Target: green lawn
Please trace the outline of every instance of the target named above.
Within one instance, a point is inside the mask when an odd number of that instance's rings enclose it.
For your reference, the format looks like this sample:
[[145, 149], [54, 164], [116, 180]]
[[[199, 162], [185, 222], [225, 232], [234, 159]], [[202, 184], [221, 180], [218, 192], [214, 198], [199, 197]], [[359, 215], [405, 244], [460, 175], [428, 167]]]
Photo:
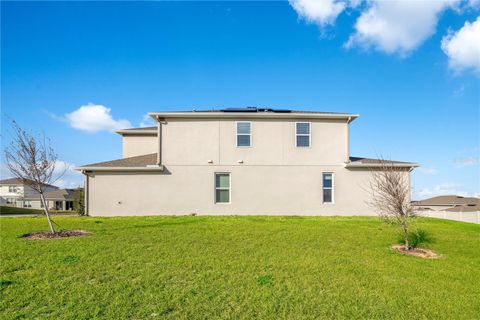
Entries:
[[109, 318], [114, 319], [212, 319], [216, 318], [261, 319], [367, 318], [372, 319], [479, 319], [480, 313], [480, 225], [423, 218], [417, 225], [428, 231], [437, 241], [427, 246], [443, 255], [439, 260], [426, 260], [394, 253], [388, 247], [398, 239], [393, 228], [373, 218], [229, 217], [189, 217], [94, 218], [84, 217], [59, 217], [54, 220], [63, 228], [88, 230], [93, 234], [87, 237], [33, 241], [19, 238], [22, 234], [47, 229], [46, 219], [40, 217], [0, 218], [1, 238], [1, 272], [0, 315], [2, 319], [32, 318], [69, 319]]
[[[40, 215], [44, 216], [44, 212], [43, 209], [38, 209], [22, 208], [6, 206], [0, 206], [0, 215], [3, 214], [11, 214]], [[50, 208], [49, 212], [53, 215], [59, 215], [57, 214], [65, 215], [77, 215], [77, 212], [69, 210], [64, 211], [62, 210], [51, 210]]]
[[6, 206], [0, 206], [0, 214], [43, 214], [43, 212], [42, 210], [34, 209], [22, 208]]

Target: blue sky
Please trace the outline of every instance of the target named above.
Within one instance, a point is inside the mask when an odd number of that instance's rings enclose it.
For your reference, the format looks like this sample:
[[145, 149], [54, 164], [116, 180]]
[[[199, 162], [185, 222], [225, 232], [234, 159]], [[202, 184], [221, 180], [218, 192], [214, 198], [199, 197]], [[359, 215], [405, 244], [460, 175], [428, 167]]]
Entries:
[[[397, 3], [394, 8], [377, 1], [294, 0], [286, 2], [1, 2], [1, 77], [2, 151], [9, 141], [7, 116], [13, 117], [23, 126], [43, 132], [52, 139], [62, 160], [74, 166], [121, 157], [121, 139], [112, 130], [127, 125], [137, 126], [148, 123], [143, 118], [148, 111], [188, 110], [214, 107], [257, 106], [359, 113], [360, 117], [351, 125], [351, 155], [373, 157], [379, 154], [392, 159], [418, 162], [423, 166], [412, 175], [413, 194], [418, 198], [445, 193], [480, 194], [479, 148], [480, 142], [480, 51], [471, 39], [480, 39], [479, 1], [424, 1], [419, 9], [415, 3]], [[60, 184], [68, 186], [80, 183], [81, 177], [69, 171]], [[98, 118], [91, 124], [89, 113]]]

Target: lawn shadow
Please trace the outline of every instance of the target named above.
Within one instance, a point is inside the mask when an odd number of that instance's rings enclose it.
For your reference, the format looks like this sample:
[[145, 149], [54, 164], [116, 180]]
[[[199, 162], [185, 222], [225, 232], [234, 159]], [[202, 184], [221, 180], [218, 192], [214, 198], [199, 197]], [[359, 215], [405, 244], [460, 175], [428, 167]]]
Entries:
[[15, 282], [14, 281], [6, 280], [2, 280], [4, 279], [0, 280], [0, 292], [7, 288], [8, 287], [15, 284]]

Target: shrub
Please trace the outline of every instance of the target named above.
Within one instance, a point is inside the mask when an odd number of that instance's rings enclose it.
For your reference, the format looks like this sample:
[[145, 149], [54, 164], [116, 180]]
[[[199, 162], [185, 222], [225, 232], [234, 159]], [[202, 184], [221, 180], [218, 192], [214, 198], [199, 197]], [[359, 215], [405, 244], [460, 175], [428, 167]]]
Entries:
[[[435, 241], [434, 240], [428, 232], [422, 229], [411, 231], [408, 234], [408, 243], [411, 248], [416, 248], [421, 245], [424, 244], [432, 243]], [[399, 235], [399, 239], [400, 243], [405, 244], [403, 233]]]
[[85, 195], [84, 190], [83, 188], [79, 188], [78, 191], [77, 196], [74, 201], [73, 203], [73, 207], [76, 212], [80, 215], [82, 216], [85, 215], [85, 203], [84, 199]]

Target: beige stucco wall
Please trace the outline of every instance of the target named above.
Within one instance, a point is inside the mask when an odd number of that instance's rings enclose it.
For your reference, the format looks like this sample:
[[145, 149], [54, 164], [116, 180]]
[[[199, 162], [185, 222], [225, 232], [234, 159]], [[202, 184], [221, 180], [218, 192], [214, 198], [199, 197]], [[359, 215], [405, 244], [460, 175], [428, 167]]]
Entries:
[[31, 209], [44, 209], [41, 206], [41, 201], [39, 200], [31, 200]]
[[[229, 119], [167, 119], [162, 125], [162, 163], [165, 167], [165, 172], [90, 172], [87, 185], [88, 214], [94, 216], [173, 215], [189, 214], [216, 215], [376, 215], [367, 203], [369, 195], [368, 188], [371, 173], [365, 169], [347, 169], [349, 132], [346, 120], [311, 120], [311, 145], [307, 148], [296, 148], [295, 143], [295, 119], [251, 119], [252, 147], [236, 147], [236, 121]], [[156, 136], [142, 136], [128, 135], [123, 137], [123, 156], [128, 157], [158, 152], [158, 140]], [[214, 172], [231, 172], [231, 204], [215, 204]], [[334, 203], [325, 205], [322, 201], [322, 172], [332, 172], [334, 176]]]
[[149, 154], [156, 153], [158, 149], [158, 140], [156, 136], [138, 135], [124, 135], [122, 143], [122, 154], [123, 158], [132, 157], [136, 156]]
[[333, 165], [348, 161], [348, 125], [346, 121], [336, 120], [311, 120], [311, 145], [307, 148], [296, 148], [295, 143], [295, 120], [284, 119], [280, 120], [256, 120], [242, 119], [242, 121], [251, 121], [251, 147], [236, 147], [236, 121], [228, 119], [221, 120], [168, 120], [162, 126], [162, 160], [164, 165], [206, 165], [210, 159], [217, 165], [236, 165], [240, 159], [246, 165]]
[[[329, 166], [250, 166], [246, 165], [224, 166], [211, 166], [167, 166], [167, 173], [96, 173], [89, 176], [88, 209], [89, 215], [96, 216], [149, 215], [197, 214], [202, 215], [368, 215], [375, 214], [367, 204], [369, 194], [366, 190], [371, 174], [366, 170], [348, 170], [341, 165]], [[231, 172], [231, 204], [214, 204], [214, 172]], [[334, 204], [322, 204], [322, 172], [334, 172]]]

